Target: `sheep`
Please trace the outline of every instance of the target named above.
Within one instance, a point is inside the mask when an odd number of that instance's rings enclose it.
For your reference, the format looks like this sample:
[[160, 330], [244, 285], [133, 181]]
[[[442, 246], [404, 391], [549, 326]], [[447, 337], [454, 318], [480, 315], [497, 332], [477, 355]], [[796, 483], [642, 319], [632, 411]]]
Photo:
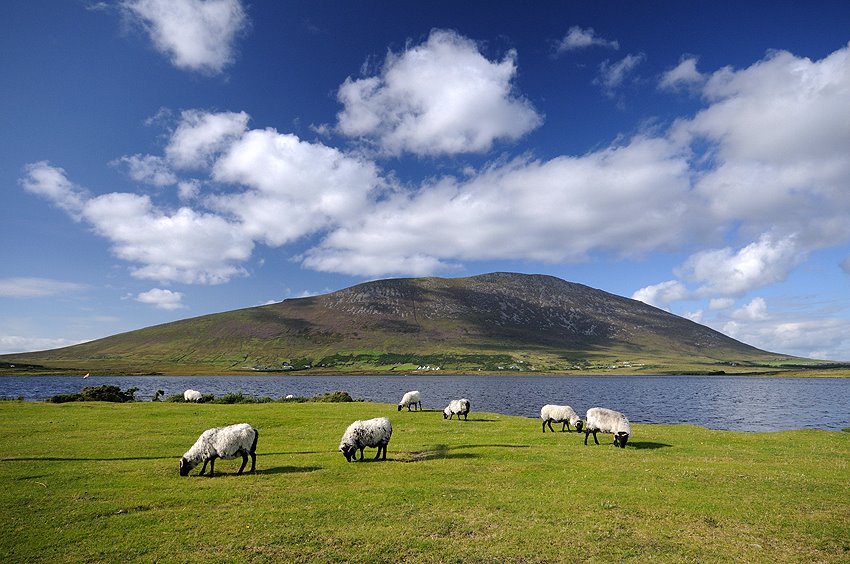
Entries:
[[463, 398], [456, 400], [452, 400], [449, 404], [443, 411], [444, 419], [451, 419], [457, 413], [459, 421], [461, 415], [463, 415], [465, 420], [467, 420], [468, 413], [470, 412], [470, 403], [468, 399]]
[[398, 411], [401, 411], [403, 407], [407, 407], [409, 412], [411, 410], [411, 406], [416, 407], [418, 406], [418, 410], [421, 410], [421, 400], [419, 391], [410, 391], [405, 393], [402, 399], [398, 405]]
[[191, 389], [187, 389], [184, 393], [184, 401], [189, 402], [199, 402], [202, 398], [202, 394], [198, 391]]
[[210, 478], [214, 472], [214, 463], [216, 458], [231, 459], [241, 456], [243, 460], [238, 474], [242, 474], [250, 454], [252, 461], [251, 472], [255, 472], [256, 458], [256, 449], [258, 437], [258, 431], [245, 422], [225, 427], [208, 429], [202, 433], [196, 442], [183, 456], [180, 461], [180, 475], [185, 476], [203, 460], [203, 466], [199, 476], [205, 473], [207, 462], [210, 462]]
[[617, 411], [599, 407], [595, 407], [588, 410], [586, 416], [585, 439], [583, 444], [587, 445], [589, 433], [593, 433], [595, 444], [599, 444], [596, 434], [599, 432], [612, 433], [614, 436], [614, 445], [624, 449], [631, 433], [631, 429], [630, 424], [625, 415]]
[[387, 446], [392, 435], [392, 425], [387, 417], [381, 417], [363, 421], [359, 419], [350, 424], [343, 435], [338, 450], [343, 453], [347, 461], [357, 460], [357, 450], [360, 450], [360, 461], [364, 460], [364, 447], [377, 447], [378, 451], [374, 459], [379, 459], [383, 451], [383, 460], [386, 460]]
[[542, 425], [542, 429], [544, 433], [547, 426], [553, 433], [552, 422], [563, 422], [562, 432], [572, 424], [579, 433], [582, 429], [583, 423], [581, 419], [573, 409], [569, 406], [550, 405], [542, 406], [540, 413], [540, 417], [543, 421]]

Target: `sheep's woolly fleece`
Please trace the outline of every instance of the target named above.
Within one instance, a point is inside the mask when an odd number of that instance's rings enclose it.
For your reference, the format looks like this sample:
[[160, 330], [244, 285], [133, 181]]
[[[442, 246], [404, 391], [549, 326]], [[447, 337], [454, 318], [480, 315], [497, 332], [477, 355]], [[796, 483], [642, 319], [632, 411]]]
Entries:
[[450, 418], [457, 413], [458, 417], [463, 414], [465, 419], [470, 410], [470, 404], [469, 399], [463, 398], [461, 399], [452, 400], [449, 404], [443, 411], [445, 418]]
[[544, 423], [544, 433], [545, 431], [545, 426], [548, 422], [551, 430], [551, 422], [562, 423], [578, 428], [578, 424], [581, 420], [577, 413], [569, 405], [555, 405], [549, 404], [541, 407], [540, 417]]
[[203, 432], [192, 447], [184, 454], [183, 458], [190, 470], [202, 462], [218, 457], [224, 459], [231, 459], [251, 453], [258, 432], [250, 425], [242, 423], [219, 428], [212, 428]]
[[392, 433], [392, 427], [388, 418], [383, 417], [366, 420], [357, 420], [350, 424], [343, 435], [340, 443], [339, 450], [345, 453], [345, 449], [353, 447], [361, 450], [361, 457], [363, 447], [374, 447], [385, 446], [389, 443]]

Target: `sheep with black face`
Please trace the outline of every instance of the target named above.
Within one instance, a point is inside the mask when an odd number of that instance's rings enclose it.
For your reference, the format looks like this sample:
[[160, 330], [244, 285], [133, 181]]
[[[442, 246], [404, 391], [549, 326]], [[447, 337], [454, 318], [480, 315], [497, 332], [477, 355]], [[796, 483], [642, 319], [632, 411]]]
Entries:
[[343, 453], [347, 461], [357, 460], [357, 451], [360, 450], [360, 461], [364, 458], [364, 447], [372, 448], [377, 447], [376, 460], [383, 454], [383, 460], [386, 460], [387, 447], [392, 435], [392, 427], [388, 418], [380, 417], [364, 421], [358, 420], [349, 425], [342, 438], [338, 450]]
[[398, 405], [398, 411], [400, 411], [405, 407], [407, 407], [408, 411], [411, 411], [411, 407], [418, 407], [418, 410], [421, 410], [421, 399], [419, 391], [410, 391], [405, 393], [402, 399]]
[[210, 478], [214, 472], [214, 463], [217, 458], [232, 459], [241, 456], [243, 460], [238, 474], [242, 474], [250, 455], [252, 463], [250, 472], [254, 472], [256, 463], [256, 448], [259, 432], [247, 423], [242, 423], [225, 427], [208, 429], [202, 433], [196, 442], [183, 456], [180, 461], [180, 476], [187, 476], [192, 469], [203, 461], [203, 465], [200, 475], [204, 475], [208, 461], [210, 465]]
[[460, 399], [452, 400], [449, 404], [443, 411], [444, 419], [450, 419], [455, 415], [457, 415], [459, 421], [462, 414], [466, 420], [471, 408], [471, 405], [469, 400], [465, 398]]
[[596, 434], [599, 432], [610, 433], [614, 435], [614, 445], [624, 448], [631, 434], [631, 428], [630, 423], [623, 413], [605, 408], [595, 407], [588, 410], [586, 416], [584, 445], [587, 445], [588, 436], [592, 433], [596, 444], [599, 444]]

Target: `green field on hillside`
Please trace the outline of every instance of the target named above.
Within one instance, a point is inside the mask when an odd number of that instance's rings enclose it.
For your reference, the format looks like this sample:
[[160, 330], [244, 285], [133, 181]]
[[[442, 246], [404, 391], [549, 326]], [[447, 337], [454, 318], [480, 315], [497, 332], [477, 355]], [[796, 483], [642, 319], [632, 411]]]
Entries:
[[[5, 401], [0, 402], [0, 498], [0, 562], [110, 561], [167, 562], [447, 561], [476, 562], [670, 561], [843, 562], [850, 560], [850, 433], [809, 430], [773, 433], [735, 433], [682, 425], [635, 425], [627, 449], [612, 448], [610, 435], [600, 435], [601, 446], [583, 446], [583, 434], [540, 432], [539, 420], [473, 412], [467, 422], [445, 421], [440, 412], [396, 412], [395, 406], [371, 403], [219, 405], [145, 402], [128, 404], [88, 403], [58, 404]], [[256, 474], [235, 475], [241, 460], [217, 461], [215, 477], [178, 476], [178, 459], [206, 428], [245, 421], [260, 430]], [[342, 432], [352, 420], [388, 415], [395, 427], [386, 462], [371, 460], [375, 449], [366, 449], [367, 460], [348, 464], [337, 450]]]

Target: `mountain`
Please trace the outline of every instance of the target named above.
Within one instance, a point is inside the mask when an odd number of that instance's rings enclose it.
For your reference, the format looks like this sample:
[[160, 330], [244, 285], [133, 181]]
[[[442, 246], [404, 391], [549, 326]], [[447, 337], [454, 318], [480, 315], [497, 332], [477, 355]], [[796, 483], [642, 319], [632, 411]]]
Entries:
[[704, 326], [643, 303], [549, 276], [495, 273], [465, 278], [390, 279], [365, 283], [328, 294], [203, 316], [141, 329], [61, 349], [3, 356], [0, 363], [114, 373], [212, 374], [251, 371], [371, 372], [440, 370], [453, 371], [621, 372], [726, 372], [770, 366], [795, 360], [757, 349]]

